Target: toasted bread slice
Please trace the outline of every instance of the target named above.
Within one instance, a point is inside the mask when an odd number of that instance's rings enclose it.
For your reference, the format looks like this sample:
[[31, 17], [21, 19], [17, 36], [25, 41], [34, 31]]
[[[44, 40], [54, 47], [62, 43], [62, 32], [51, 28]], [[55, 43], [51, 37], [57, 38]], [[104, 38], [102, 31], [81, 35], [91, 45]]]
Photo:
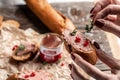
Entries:
[[77, 32], [69, 30], [65, 30], [63, 33], [64, 38], [67, 49], [69, 52], [73, 52], [78, 54], [79, 55], [88, 62], [92, 64], [95, 64], [97, 60], [96, 50], [95, 49], [93, 45], [90, 40], [86, 38], [84, 34], [83, 34], [79, 31], [75, 31]]
[[15, 74], [10, 76], [5, 80], [18, 80], [17, 77], [18, 79], [18, 74]]
[[25, 55], [18, 56], [14, 54], [13, 53], [12, 57], [14, 60], [19, 61], [25, 61], [29, 59], [31, 57], [32, 53], [28, 53]]
[[7, 26], [19, 28], [20, 27], [20, 23], [14, 20], [7, 20], [2, 22], [2, 26]]
[[25, 45], [20, 46], [22, 45], [16, 46], [16, 44], [13, 48], [13, 50], [12, 59], [13, 59], [17, 61], [26, 61], [30, 59], [31, 57], [33, 59], [37, 53], [38, 51], [38, 46], [35, 44], [23, 44]]

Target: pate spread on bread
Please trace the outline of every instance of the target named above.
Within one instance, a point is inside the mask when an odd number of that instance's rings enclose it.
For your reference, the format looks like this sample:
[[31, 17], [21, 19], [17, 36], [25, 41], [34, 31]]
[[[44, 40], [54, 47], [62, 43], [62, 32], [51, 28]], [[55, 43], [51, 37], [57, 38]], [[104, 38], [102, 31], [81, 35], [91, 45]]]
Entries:
[[97, 60], [96, 51], [90, 40], [86, 38], [84, 34], [83, 35], [80, 31], [74, 30], [75, 31], [69, 30], [65, 30], [63, 33], [64, 38], [66, 46], [69, 51], [70, 52], [74, 52], [78, 54], [84, 59], [90, 63], [93, 64], [95, 64]]
[[37, 44], [27, 42], [23, 42], [25, 43], [21, 43], [20, 45], [14, 45], [12, 49], [13, 51], [12, 57], [14, 60], [21, 61], [25, 61], [30, 59], [31, 58], [35, 58], [33, 57], [37, 54], [38, 48], [36, 45]]

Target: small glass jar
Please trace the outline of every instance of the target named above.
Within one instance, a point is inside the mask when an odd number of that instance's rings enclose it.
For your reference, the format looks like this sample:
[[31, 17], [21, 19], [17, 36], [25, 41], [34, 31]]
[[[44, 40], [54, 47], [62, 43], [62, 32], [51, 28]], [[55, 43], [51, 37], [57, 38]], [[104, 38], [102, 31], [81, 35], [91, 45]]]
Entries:
[[41, 61], [52, 63], [50, 62], [55, 62], [61, 58], [62, 56], [64, 43], [63, 40], [60, 35], [53, 33], [48, 33], [46, 34], [45, 34], [44, 38], [42, 40], [40, 48], [40, 58], [43, 60]]

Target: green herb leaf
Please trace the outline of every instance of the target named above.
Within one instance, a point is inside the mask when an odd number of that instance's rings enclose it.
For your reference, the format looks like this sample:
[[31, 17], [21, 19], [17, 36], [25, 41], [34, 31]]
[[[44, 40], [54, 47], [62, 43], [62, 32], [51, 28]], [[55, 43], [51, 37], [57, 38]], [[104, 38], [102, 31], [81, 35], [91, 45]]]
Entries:
[[42, 64], [45, 65], [48, 63], [44, 61]]
[[87, 24], [85, 28], [86, 32], [89, 32], [89, 25]]
[[19, 48], [20, 50], [24, 50], [25, 48], [25, 46], [21, 44], [20, 44]]
[[7, 74], [8, 77], [11, 75]]
[[90, 25], [87, 24], [85, 28], [86, 32], [90, 32], [93, 28], [94, 25], [92, 20], [91, 22], [90, 20]]
[[92, 20], [91, 22], [90, 20], [91, 25], [90, 30], [92, 30], [94, 25]]
[[18, 52], [25, 49], [25, 46], [21, 44], [20, 44], [18, 48], [16, 49], [15, 54], [16, 56]]
[[70, 33], [71, 36], [75, 36], [77, 31], [75, 30], [77, 29], [73, 30], [74, 31]]

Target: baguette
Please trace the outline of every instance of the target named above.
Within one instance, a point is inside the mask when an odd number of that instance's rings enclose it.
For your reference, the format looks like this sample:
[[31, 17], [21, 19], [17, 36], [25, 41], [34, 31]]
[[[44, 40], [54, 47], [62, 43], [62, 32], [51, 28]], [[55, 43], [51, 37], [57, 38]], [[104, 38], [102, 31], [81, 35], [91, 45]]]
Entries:
[[25, 1], [28, 6], [39, 19], [53, 32], [60, 34], [62, 34], [62, 32], [66, 29], [74, 30], [75, 28], [74, 24], [66, 17], [62, 14], [61, 13], [56, 11], [56, 10], [51, 7], [51, 5], [46, 1], [48, 0], [25, 0]]
[[75, 31], [77, 32], [69, 30], [65, 30], [63, 33], [66, 47], [69, 52], [73, 52], [76, 53], [82, 57], [83, 59], [92, 64], [95, 64], [97, 60], [97, 58], [96, 51], [94, 46], [89, 39], [86, 38], [84, 34], [83, 34], [79, 31]]

